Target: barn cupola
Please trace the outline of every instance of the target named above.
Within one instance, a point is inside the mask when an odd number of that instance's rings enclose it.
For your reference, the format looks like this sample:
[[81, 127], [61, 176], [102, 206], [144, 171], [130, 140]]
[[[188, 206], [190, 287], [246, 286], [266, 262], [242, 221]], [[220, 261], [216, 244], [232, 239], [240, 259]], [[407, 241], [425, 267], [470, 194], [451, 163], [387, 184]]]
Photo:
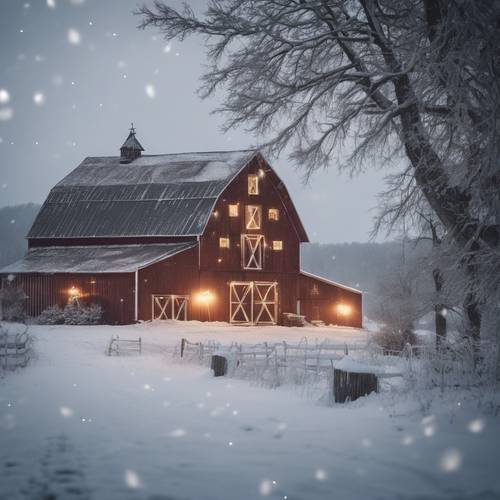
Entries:
[[120, 163], [129, 163], [133, 161], [137, 158], [141, 156], [141, 154], [144, 149], [137, 139], [135, 133], [135, 129], [132, 122], [129, 134], [127, 138], [123, 144], [120, 149]]

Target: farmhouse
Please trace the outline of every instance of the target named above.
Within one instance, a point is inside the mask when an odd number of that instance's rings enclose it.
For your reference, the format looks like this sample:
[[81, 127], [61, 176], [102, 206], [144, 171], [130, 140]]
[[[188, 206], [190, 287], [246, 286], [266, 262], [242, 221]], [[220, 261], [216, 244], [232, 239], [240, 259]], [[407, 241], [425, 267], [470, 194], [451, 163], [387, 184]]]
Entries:
[[97, 302], [103, 306], [105, 321], [112, 324], [130, 323], [140, 320], [162, 319], [224, 321], [239, 324], [282, 324], [291, 314], [304, 315], [308, 320], [357, 327], [362, 325], [362, 295], [359, 291], [301, 271], [300, 266], [300, 244], [309, 240], [286, 187], [260, 152], [253, 150], [156, 155], [143, 155], [143, 150], [132, 127], [118, 157], [87, 157], [51, 190], [28, 235], [28, 251], [25, 257], [1, 270], [3, 286], [19, 286], [26, 292], [28, 314], [35, 317], [48, 307], [56, 304], [63, 305], [76, 298], [84, 302]]

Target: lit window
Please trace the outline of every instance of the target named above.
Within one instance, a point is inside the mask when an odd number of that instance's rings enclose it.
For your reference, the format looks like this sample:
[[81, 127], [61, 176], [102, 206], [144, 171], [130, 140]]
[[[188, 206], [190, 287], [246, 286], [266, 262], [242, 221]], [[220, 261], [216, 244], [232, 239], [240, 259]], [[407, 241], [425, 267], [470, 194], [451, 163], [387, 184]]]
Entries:
[[245, 208], [245, 221], [247, 229], [261, 229], [261, 224], [262, 210], [260, 206], [247, 205]]
[[230, 246], [230, 239], [226, 237], [223, 237], [219, 238], [219, 247], [222, 248], [229, 248]]
[[259, 193], [259, 180], [258, 176], [253, 174], [248, 176], [248, 194], [251, 195], [258, 195]]
[[261, 270], [263, 267], [263, 255], [264, 237], [261, 235], [242, 235], [242, 264], [244, 269], [250, 269]]
[[229, 216], [232, 217], [238, 217], [239, 213], [238, 206], [237, 204], [230, 204], [229, 207]]
[[272, 208], [268, 210], [268, 219], [271, 221], [278, 221], [279, 219], [279, 209], [273, 208]]
[[274, 240], [273, 243], [273, 250], [278, 251], [284, 250], [283, 249], [283, 242], [280, 240]]

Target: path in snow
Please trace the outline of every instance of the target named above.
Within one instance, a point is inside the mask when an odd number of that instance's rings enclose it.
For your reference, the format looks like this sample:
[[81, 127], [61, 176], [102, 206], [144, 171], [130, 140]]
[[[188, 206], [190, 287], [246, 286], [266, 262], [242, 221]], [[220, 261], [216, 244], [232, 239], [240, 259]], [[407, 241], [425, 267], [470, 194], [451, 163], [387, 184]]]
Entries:
[[[123, 327], [33, 327], [37, 357], [31, 365], [0, 380], [0, 499], [4, 500], [127, 500], [240, 500], [263, 498], [298, 500], [333, 499], [491, 499], [500, 497], [498, 473], [500, 432], [498, 419], [478, 416], [476, 408], [448, 399], [439, 412], [423, 420], [412, 404], [391, 406], [389, 395], [375, 395], [352, 404], [327, 409], [289, 389], [270, 390], [232, 379], [214, 379], [204, 367], [175, 364], [167, 352], [182, 335], [192, 339], [262, 340], [262, 336], [274, 340], [298, 341], [306, 332], [310, 337], [317, 331], [343, 342], [354, 336], [362, 342], [365, 334], [346, 329], [233, 329], [224, 325], [160, 324]], [[142, 335], [144, 348], [143, 356], [107, 357], [103, 352], [112, 333], [131, 338]]]

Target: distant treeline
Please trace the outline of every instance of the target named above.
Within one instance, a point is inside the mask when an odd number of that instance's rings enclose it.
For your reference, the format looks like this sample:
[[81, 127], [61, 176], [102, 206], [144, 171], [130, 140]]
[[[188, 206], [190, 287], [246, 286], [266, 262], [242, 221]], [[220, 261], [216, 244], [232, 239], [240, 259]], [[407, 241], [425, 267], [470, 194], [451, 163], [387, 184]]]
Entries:
[[23, 205], [11, 206], [0, 208], [0, 268], [22, 257], [27, 249], [27, 242], [25, 238], [40, 207], [38, 204], [29, 203]]

